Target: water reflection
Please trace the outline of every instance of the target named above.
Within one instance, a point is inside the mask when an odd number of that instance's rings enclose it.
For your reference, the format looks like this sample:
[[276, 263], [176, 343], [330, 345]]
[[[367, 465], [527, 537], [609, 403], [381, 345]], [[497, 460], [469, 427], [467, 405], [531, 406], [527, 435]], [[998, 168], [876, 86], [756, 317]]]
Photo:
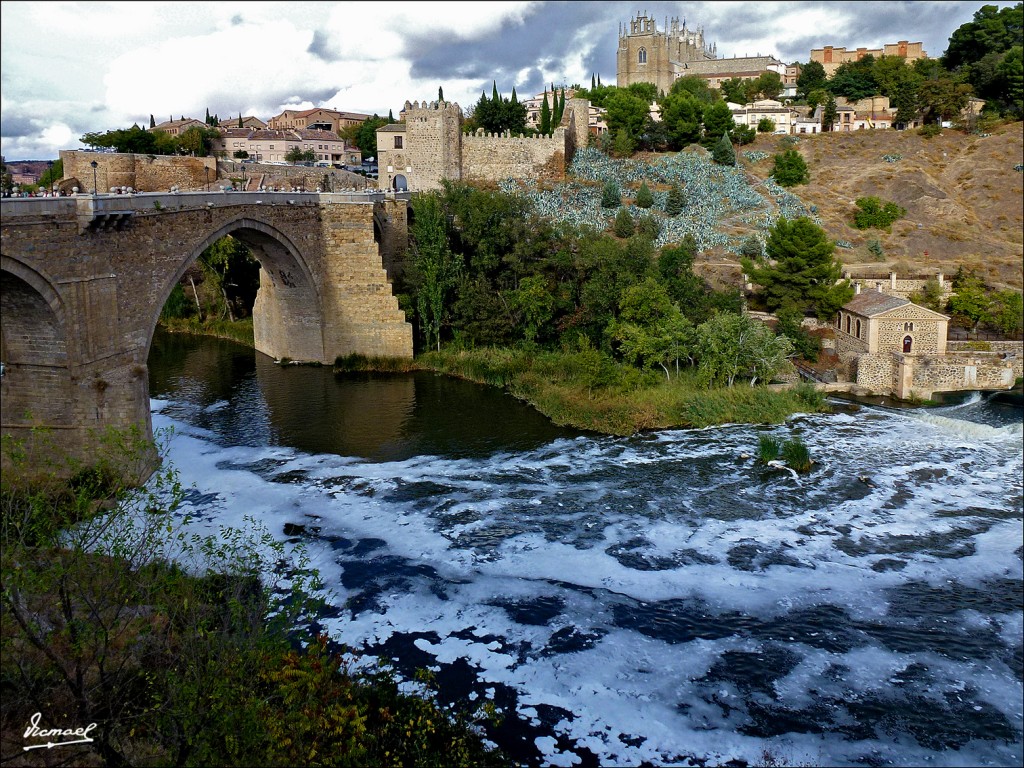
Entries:
[[308, 453], [331, 453], [377, 461], [401, 460], [419, 455], [443, 455], [451, 457], [483, 457], [498, 451], [530, 450], [560, 437], [573, 437], [579, 433], [552, 425], [545, 417], [502, 391], [425, 372], [395, 375], [359, 374], [336, 375], [329, 367], [280, 366], [267, 356], [230, 341], [157, 332], [149, 359], [151, 397], [175, 400], [170, 412], [219, 435], [217, 439], [236, 446], [286, 445]]

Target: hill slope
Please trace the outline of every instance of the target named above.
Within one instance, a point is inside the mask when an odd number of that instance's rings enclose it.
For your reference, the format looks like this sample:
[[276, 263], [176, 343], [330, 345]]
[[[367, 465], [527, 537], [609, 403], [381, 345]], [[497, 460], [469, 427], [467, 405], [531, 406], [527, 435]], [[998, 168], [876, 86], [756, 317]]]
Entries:
[[[800, 136], [796, 146], [808, 164], [811, 183], [789, 189], [809, 207], [813, 205], [830, 237], [852, 243], [853, 249], [838, 248], [835, 255], [846, 264], [881, 271], [896, 263], [952, 275], [960, 263], [976, 268], [990, 285], [1021, 289], [1024, 282], [1024, 173], [1014, 168], [1024, 162], [1024, 122], [997, 127], [990, 136], [967, 135], [950, 129], [929, 140], [912, 131], [869, 131]], [[905, 217], [893, 225], [891, 232], [855, 229], [851, 224], [856, 198], [871, 195], [900, 204], [908, 211]], [[740, 151], [737, 158], [757, 179], [764, 179], [772, 172], [772, 158], [749, 164]], [[743, 147], [773, 154], [785, 148], [776, 136], [760, 136], [753, 146]], [[867, 242], [878, 238], [884, 250], [884, 262], [875, 262], [867, 249]], [[901, 156], [894, 163], [883, 160], [884, 155]]]

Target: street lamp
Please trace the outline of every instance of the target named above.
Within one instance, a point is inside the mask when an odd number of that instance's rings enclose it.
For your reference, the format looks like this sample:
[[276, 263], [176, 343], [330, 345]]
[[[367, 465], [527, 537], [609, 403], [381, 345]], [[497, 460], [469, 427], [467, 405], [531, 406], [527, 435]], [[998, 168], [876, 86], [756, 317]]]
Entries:
[[93, 171], [94, 179], [93, 196], [97, 195], [98, 191], [97, 178], [97, 172], [98, 162], [94, 160], [89, 163]]

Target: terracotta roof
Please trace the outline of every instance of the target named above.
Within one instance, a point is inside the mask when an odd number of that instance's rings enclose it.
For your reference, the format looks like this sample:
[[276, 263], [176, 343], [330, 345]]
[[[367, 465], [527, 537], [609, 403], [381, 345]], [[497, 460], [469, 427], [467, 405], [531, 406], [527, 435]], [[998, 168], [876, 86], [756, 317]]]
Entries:
[[843, 309], [867, 317], [871, 317], [911, 303], [908, 299], [883, 293], [875, 290], [861, 292], [843, 306]]

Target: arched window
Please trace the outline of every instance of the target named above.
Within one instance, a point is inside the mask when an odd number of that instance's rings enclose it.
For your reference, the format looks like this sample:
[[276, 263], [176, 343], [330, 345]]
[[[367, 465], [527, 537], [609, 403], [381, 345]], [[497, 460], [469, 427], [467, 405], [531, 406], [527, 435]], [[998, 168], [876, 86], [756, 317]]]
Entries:
[[903, 338], [903, 353], [911, 353], [912, 349], [912, 345], [913, 341], [911, 336], [908, 335]]
[[647, 64], [647, 52], [645, 48], [640, 48], [638, 52], [638, 64]]
[[856, 334], [857, 338], [861, 338], [861, 321], [858, 319], [856, 322]]

